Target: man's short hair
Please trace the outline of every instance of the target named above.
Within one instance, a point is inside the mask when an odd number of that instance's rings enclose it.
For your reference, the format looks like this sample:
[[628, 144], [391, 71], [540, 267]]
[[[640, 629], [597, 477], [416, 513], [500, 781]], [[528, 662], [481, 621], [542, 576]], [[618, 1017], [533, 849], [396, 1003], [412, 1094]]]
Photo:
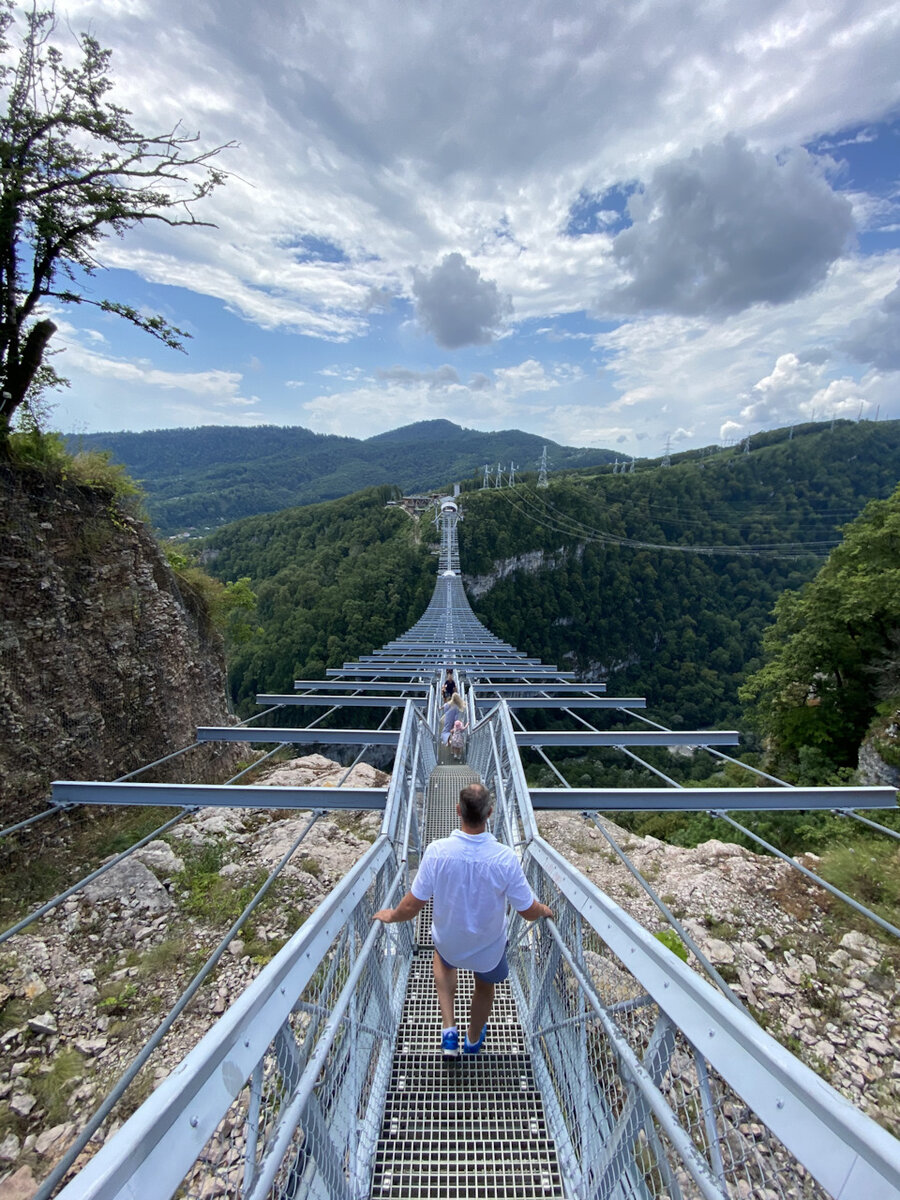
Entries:
[[459, 796], [460, 816], [464, 823], [472, 826], [485, 824], [492, 809], [492, 800], [490, 794], [486, 788], [480, 784], [471, 784], [462, 789]]

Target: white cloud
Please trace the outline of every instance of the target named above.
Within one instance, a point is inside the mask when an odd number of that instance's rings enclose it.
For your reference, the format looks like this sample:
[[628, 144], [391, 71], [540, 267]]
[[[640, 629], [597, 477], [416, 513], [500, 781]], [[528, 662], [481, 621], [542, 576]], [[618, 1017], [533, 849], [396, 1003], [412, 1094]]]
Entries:
[[559, 386], [559, 382], [547, 373], [543, 365], [535, 359], [529, 359], [513, 367], [496, 369], [495, 376], [497, 386], [509, 394], [518, 395], [533, 392], [546, 391]]
[[413, 386], [417, 384], [424, 384], [431, 390], [447, 390], [460, 385], [460, 379], [456, 369], [449, 365], [443, 365], [435, 370], [429, 371], [419, 371], [397, 366], [389, 368], [379, 369], [376, 373], [379, 380], [389, 384], [397, 384], [403, 386]]
[[[726, 422], [747, 433], [749, 422], [756, 428], [808, 419], [812, 397], [818, 397], [819, 416], [825, 418], [824, 394], [831, 379], [851, 379], [850, 362], [833, 350], [855, 322], [876, 310], [897, 279], [900, 255], [875, 259], [845, 259], [836, 264], [816, 293], [777, 308], [759, 305], [720, 321], [666, 315], [625, 324], [596, 338], [597, 348], [604, 354], [606, 371], [620, 392], [618, 398], [603, 406], [603, 412], [627, 418], [635, 435], [643, 430], [661, 430], [659, 412], [670, 402], [689, 415], [698, 445], [713, 440]], [[900, 416], [900, 400], [889, 388], [890, 377], [880, 372], [866, 374], [865, 399], [882, 406], [882, 416]]]
[[853, 322], [848, 331], [848, 335], [840, 344], [842, 349], [854, 359], [864, 363], [869, 363], [885, 371], [900, 371], [900, 283], [883, 300], [877, 309]]
[[[530, 400], [529, 396], [560, 388], [563, 384], [534, 360], [527, 360], [513, 367], [498, 369], [490, 376], [476, 374], [468, 384], [462, 382], [454, 368], [446, 365], [433, 371], [416, 371], [403, 368], [389, 368], [377, 372], [378, 383], [349, 389], [340, 393], [317, 396], [302, 405], [303, 421], [320, 432], [354, 432], [354, 436], [368, 436], [412, 421], [442, 417], [472, 428], [493, 429], [514, 425], [532, 428], [536, 421], [562, 429], [568, 425], [562, 415], [567, 408]], [[564, 364], [557, 369], [562, 377], [568, 374]]]
[[[539, 427], [564, 441], [658, 443], [661, 420], [703, 439], [765, 397], [753, 390], [791, 353], [800, 365], [792, 387], [767, 401], [799, 412], [802, 367], [813, 396], [872, 367], [865, 399], [880, 403], [891, 358], [892, 314], [879, 304], [896, 284], [899, 264], [890, 250], [863, 263], [842, 250], [851, 220], [884, 238], [898, 223], [896, 197], [835, 175], [853, 191], [838, 199], [801, 146], [814, 143], [839, 156], [900, 106], [900, 29], [893, 0], [771, 0], [704, 5], [667, 0], [616, 6], [525, 0], [515, 11], [470, 0], [409, 10], [386, 0], [360, 6], [349, 0], [267, 0], [254, 21], [236, 0], [58, 0], [60, 30], [90, 27], [102, 44], [112, 46], [117, 100], [133, 111], [137, 126], [160, 131], [183, 117], [207, 145], [237, 139], [242, 145], [221, 161], [235, 175], [199, 211], [218, 228], [173, 230], [149, 224], [101, 247], [101, 259], [154, 282], [214, 298], [240, 317], [249, 335], [266, 330], [265, 367], [293, 388], [311, 380], [323, 359], [313, 356], [303, 377], [303, 338], [340, 343], [350, 369], [359, 338], [372, 337], [357, 376], [333, 377], [344, 412], [330, 393], [290, 412], [350, 427], [355, 396], [372, 432], [432, 413], [463, 418], [470, 407], [482, 422]], [[144, 366], [129, 381], [62, 362], [89, 406], [104, 379], [113, 413], [112, 385], [135, 396], [155, 424], [178, 413], [215, 421], [228, 405], [245, 415], [269, 407], [263, 378], [253, 405], [237, 372], [187, 372], [212, 381], [208, 393], [150, 378]], [[568, 374], [542, 353], [554, 338], [585, 338], [561, 323], [624, 283], [630, 311], [653, 310], [596, 339], [605, 362], [595, 380], [588, 354]], [[463, 391], [441, 386], [409, 318], [419, 282], [418, 315], [446, 346], [483, 346], [472, 360], [454, 359]], [[574, 204], [583, 196], [603, 197], [596, 233], [565, 237]], [[611, 197], [642, 183], [633, 229], [616, 235]], [[510, 354], [508, 297], [520, 332], [533, 317], [540, 334]], [[415, 341], [415, 382], [381, 378]], [[296, 336], [300, 352], [277, 367], [268, 350], [277, 335]], [[831, 355], [818, 377], [808, 367], [817, 348]], [[187, 410], [187, 396], [207, 395], [210, 409]]]

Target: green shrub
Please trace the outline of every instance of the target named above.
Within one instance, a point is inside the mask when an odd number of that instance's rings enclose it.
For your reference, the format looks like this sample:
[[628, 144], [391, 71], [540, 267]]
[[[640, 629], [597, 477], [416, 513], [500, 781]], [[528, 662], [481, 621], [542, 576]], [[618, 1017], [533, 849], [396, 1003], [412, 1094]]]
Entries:
[[49, 1070], [43, 1073], [36, 1072], [31, 1074], [28, 1079], [29, 1088], [36, 1097], [39, 1105], [46, 1112], [45, 1127], [51, 1127], [68, 1119], [70, 1110], [69, 1099], [72, 1089], [84, 1078], [85, 1058], [72, 1046], [61, 1048], [52, 1061]]
[[819, 873], [832, 884], [892, 923], [900, 922], [900, 850], [895, 848], [896, 842], [886, 847], [885, 840], [875, 837], [866, 837], [849, 844], [838, 844], [824, 850]]
[[654, 936], [683, 962], [687, 962], [688, 958], [688, 949], [673, 928], [666, 928], [655, 932]]

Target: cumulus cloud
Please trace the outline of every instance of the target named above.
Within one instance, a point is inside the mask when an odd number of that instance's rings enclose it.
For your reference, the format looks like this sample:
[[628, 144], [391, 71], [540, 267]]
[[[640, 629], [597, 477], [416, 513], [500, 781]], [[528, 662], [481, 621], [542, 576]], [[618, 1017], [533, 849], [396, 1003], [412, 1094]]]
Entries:
[[613, 255], [628, 279], [611, 293], [611, 304], [625, 310], [720, 315], [735, 313], [759, 302], [779, 304], [803, 295], [823, 280], [831, 264], [843, 253], [854, 228], [848, 200], [832, 190], [806, 151], [794, 151], [781, 160], [749, 148], [741, 138], [729, 136], [720, 144], [711, 144], [657, 168], [644, 189], [629, 197], [628, 211], [632, 224], [613, 239]]
[[740, 412], [745, 432], [764, 427], [790, 424], [799, 420], [825, 420], [837, 418], [853, 418], [870, 415], [876, 408], [884, 379], [876, 372], [869, 372], [860, 380], [846, 377], [827, 379], [822, 364], [790, 353], [780, 356], [770, 374], [756, 383]]
[[440, 264], [430, 272], [415, 271], [413, 285], [417, 316], [423, 327], [431, 333], [438, 345], [447, 349], [456, 349], [466, 345], [487, 344], [495, 339], [504, 320], [512, 311], [510, 299], [501, 294], [495, 281], [482, 278], [478, 270], [468, 264], [461, 253], [454, 252], [444, 256]]
[[[618, 398], [604, 405], [605, 413], [618, 413], [634, 432], [635, 439], [645, 429], [661, 444], [661, 408], [669, 403], [679, 421], [688, 409], [698, 445], [713, 441], [727, 422], [743, 434], [764, 424], [770, 427], [810, 419], [812, 398], [819, 420], [836, 414], [825, 408], [827, 386], [833, 377], [852, 374], [846, 361], [826, 349], [836, 345], [856, 320], [871, 312], [896, 283], [900, 257], [895, 254], [882, 260], [855, 256], [839, 259], [823, 285], [813, 293], [780, 307], [757, 305], [721, 320], [664, 315], [626, 323], [596, 336], [595, 346]], [[876, 370], [863, 374], [861, 399], [881, 407], [881, 416], [897, 415], [896, 376]]]
[[871, 314], [852, 323], [847, 336], [840, 347], [856, 361], [872, 365], [884, 371], [900, 371], [900, 282], [885, 298], [878, 309]]

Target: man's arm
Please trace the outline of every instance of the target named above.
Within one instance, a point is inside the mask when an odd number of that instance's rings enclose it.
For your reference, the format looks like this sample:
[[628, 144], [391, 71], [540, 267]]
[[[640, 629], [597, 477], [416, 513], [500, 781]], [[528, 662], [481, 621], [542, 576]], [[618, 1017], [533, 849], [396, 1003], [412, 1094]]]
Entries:
[[520, 916], [529, 921], [533, 921], [542, 918], [551, 918], [553, 915], [551, 908], [535, 899], [527, 909], [518, 911]]
[[419, 900], [410, 890], [395, 908], [382, 909], [374, 914], [373, 920], [379, 920], [386, 924], [405, 922], [414, 919], [425, 906], [427, 901]]

